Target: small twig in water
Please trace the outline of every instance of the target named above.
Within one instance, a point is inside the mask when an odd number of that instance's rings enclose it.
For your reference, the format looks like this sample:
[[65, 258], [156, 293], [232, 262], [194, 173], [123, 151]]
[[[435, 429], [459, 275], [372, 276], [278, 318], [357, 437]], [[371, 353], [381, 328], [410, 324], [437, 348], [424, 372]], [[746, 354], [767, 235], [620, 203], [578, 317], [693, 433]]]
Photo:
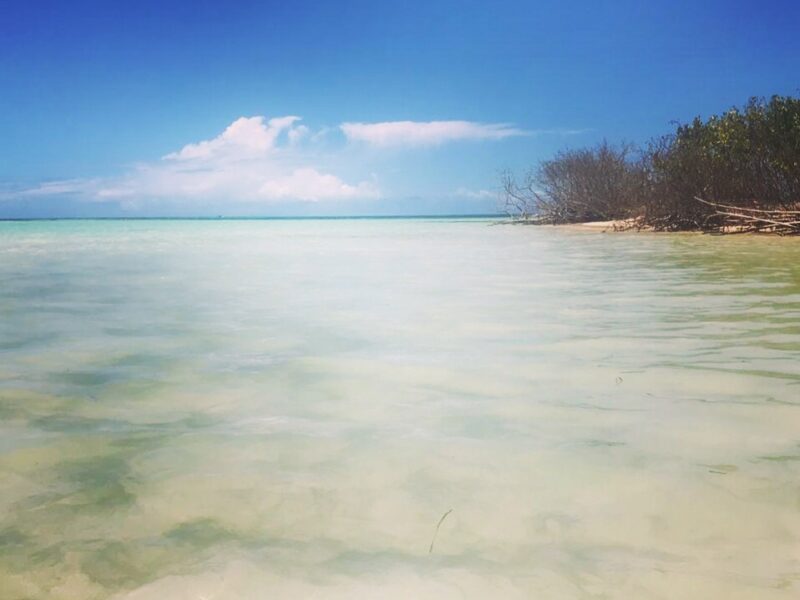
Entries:
[[429, 554], [432, 554], [437, 535], [440, 527], [444, 521], [447, 516], [454, 510], [451, 508], [444, 513], [440, 519], [436, 527], [429, 549]]

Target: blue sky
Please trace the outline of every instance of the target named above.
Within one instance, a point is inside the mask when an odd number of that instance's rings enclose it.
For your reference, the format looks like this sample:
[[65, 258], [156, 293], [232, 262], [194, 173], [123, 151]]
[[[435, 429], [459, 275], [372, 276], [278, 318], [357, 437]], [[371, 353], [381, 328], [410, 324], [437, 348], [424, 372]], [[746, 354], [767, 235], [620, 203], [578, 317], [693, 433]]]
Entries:
[[592, 144], [602, 139], [642, 142], [671, 128], [670, 122], [722, 111], [754, 95], [799, 94], [800, 2], [767, 0], [756, 3], [735, 1], [437, 2], [172, 2], [0, 1], [0, 217], [85, 216], [364, 214], [492, 212], [499, 170], [522, 169], [562, 148]]

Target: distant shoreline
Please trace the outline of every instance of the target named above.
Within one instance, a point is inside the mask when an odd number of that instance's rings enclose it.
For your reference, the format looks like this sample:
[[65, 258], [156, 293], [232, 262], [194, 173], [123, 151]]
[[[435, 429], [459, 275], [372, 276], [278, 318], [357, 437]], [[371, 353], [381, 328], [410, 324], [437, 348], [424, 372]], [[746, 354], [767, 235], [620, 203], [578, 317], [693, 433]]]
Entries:
[[713, 236], [734, 234], [752, 236], [752, 235], [798, 239], [795, 235], [780, 235], [772, 232], [745, 230], [736, 231], [732, 230], [723, 232], [711, 232], [699, 230], [658, 230], [651, 226], [645, 225], [638, 225], [628, 220], [620, 220], [618, 221], [596, 221], [576, 223], [554, 224], [537, 224], [520, 222], [519, 224], [546, 227], [551, 227], [563, 230], [599, 233], [640, 233], [672, 235], [676, 234], [687, 235], [709, 235]]
[[194, 216], [113, 217], [30, 217], [22, 218], [0, 217], [0, 222], [68, 221], [298, 221], [323, 220], [327, 221], [346, 220], [408, 220], [483, 219], [509, 219], [507, 215], [500, 213], [490, 213], [488, 214], [455, 214], [427, 215], [423, 214], [413, 215], [357, 215], [335, 216]]
[[[718, 234], [753, 232], [781, 235], [800, 235], [800, 98], [774, 95], [769, 99], [753, 97], [744, 105], [704, 119], [697, 117], [688, 124], [678, 124], [674, 132], [652, 139], [644, 146], [622, 143], [615, 145], [604, 141], [592, 147], [563, 150], [529, 170], [519, 179], [510, 171], [502, 172], [501, 178], [506, 210], [520, 219], [542, 224], [589, 223], [613, 220], [625, 224], [620, 228], [640, 230], [646, 227], [659, 231], [697, 231]], [[621, 227], [611, 224], [609, 228], [617, 230]]]

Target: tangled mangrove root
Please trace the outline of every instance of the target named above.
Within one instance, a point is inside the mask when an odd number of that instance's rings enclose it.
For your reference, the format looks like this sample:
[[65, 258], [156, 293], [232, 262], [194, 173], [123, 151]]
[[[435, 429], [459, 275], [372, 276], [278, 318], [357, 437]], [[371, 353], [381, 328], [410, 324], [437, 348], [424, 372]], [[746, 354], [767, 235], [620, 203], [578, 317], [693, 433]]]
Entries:
[[711, 202], [696, 196], [697, 201], [714, 209], [704, 220], [701, 229], [706, 232], [722, 234], [743, 233], [771, 233], [781, 235], [800, 235], [800, 210], [778, 209], [772, 209], [768, 210], [742, 207]]

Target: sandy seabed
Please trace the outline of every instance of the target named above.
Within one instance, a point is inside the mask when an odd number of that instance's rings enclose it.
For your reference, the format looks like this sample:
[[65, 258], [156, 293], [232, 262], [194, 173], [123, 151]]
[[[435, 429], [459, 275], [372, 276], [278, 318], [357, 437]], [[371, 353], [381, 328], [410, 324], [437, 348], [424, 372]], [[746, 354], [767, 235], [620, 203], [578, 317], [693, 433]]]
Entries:
[[47, 599], [473, 598], [790, 599], [800, 586], [800, 245], [778, 238], [679, 236], [586, 236], [566, 228], [494, 227], [480, 221], [93, 222], [0, 224], [0, 589], [4, 600]]

